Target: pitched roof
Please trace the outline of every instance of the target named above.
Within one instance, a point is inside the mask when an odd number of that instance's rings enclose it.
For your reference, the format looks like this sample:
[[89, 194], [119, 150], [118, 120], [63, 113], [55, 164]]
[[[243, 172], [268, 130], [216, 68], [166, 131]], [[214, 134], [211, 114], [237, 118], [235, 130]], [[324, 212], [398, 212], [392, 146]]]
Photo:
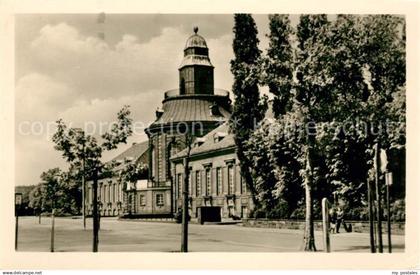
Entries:
[[122, 163], [113, 169], [117, 170], [121, 169], [124, 165], [124, 160], [130, 158], [131, 158], [135, 161], [136, 161], [143, 155], [148, 151], [149, 142], [148, 141], [144, 141], [144, 142], [134, 144], [126, 150], [115, 157], [110, 161], [122, 161]]
[[[202, 154], [214, 151], [230, 148], [234, 148], [235, 146], [234, 137], [233, 133], [230, 133], [228, 123], [226, 122], [221, 125], [213, 130], [203, 137], [205, 141], [201, 145], [191, 148], [191, 156]], [[186, 155], [187, 150], [186, 149], [174, 155], [171, 159], [176, 159], [182, 157]], [[224, 136], [219, 133], [227, 133], [220, 141], [215, 140], [215, 136]]]

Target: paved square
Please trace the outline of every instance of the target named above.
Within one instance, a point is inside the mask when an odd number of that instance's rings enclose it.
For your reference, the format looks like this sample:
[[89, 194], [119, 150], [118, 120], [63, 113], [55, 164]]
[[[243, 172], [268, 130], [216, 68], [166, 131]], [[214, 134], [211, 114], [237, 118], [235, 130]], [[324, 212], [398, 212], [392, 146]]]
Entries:
[[[303, 230], [290, 230], [263, 228], [251, 228], [238, 225], [209, 225], [189, 224], [189, 252], [299, 252], [302, 242]], [[99, 252], [176, 252], [180, 250], [181, 230], [181, 224], [165, 222], [120, 221], [115, 218], [102, 218], [99, 239]], [[92, 251], [92, 219], [87, 220], [87, 229], [83, 230], [82, 220], [69, 218], [55, 218], [55, 252], [63, 252]], [[42, 223], [38, 225], [38, 217], [19, 217], [19, 238], [18, 251], [49, 251], [50, 243], [51, 218], [42, 217]], [[369, 253], [369, 234], [363, 233], [342, 233], [331, 235], [331, 252], [362, 252]], [[404, 252], [404, 235], [392, 235], [393, 252]], [[319, 251], [323, 251], [322, 236], [322, 231], [315, 232], [316, 246]], [[384, 234], [384, 251], [387, 251], [386, 242], [386, 237]]]

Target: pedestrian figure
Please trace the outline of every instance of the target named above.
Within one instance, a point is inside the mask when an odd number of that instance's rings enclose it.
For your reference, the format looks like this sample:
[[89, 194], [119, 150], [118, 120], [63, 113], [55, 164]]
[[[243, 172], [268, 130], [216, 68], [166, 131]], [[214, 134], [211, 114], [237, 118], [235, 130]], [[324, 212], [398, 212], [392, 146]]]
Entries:
[[330, 224], [330, 228], [329, 228], [331, 233], [335, 233], [336, 227], [337, 213], [335, 209], [335, 207], [332, 207], [329, 212], [329, 218]]
[[336, 215], [337, 213], [336, 228], [336, 233], [339, 233], [340, 226], [343, 222], [344, 225], [344, 213], [343, 209], [339, 206], [337, 207], [337, 211]]

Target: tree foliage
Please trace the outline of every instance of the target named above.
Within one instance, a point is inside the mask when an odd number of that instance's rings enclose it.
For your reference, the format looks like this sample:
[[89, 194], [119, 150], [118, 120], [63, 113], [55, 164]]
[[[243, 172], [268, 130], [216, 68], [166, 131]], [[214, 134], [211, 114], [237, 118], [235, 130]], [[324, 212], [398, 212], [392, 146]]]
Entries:
[[[102, 162], [102, 152], [117, 148], [118, 144], [127, 142], [128, 136], [132, 134], [132, 120], [130, 114], [129, 106], [125, 106], [117, 113], [117, 120], [112, 126], [110, 132], [103, 133], [101, 143], [95, 136], [87, 135], [82, 129], [76, 128], [68, 128], [61, 119], [57, 121], [57, 130], [53, 137], [53, 141], [55, 144], [55, 149], [62, 152], [62, 156], [70, 165], [69, 177], [74, 179], [72, 182], [80, 186], [82, 172], [89, 179], [97, 182], [98, 178], [112, 176], [114, 172], [113, 168], [118, 164], [115, 162]], [[82, 169], [83, 163], [85, 170]]]
[[131, 184], [133, 188], [135, 188], [134, 184], [139, 180], [146, 177], [146, 176], [148, 172], [148, 166], [145, 164], [141, 162], [135, 162], [127, 160], [125, 160], [122, 168], [118, 173], [118, 180], [123, 183], [123, 190], [127, 190], [127, 184]]
[[129, 106], [125, 106], [117, 113], [117, 122], [113, 124], [110, 132], [107, 132], [102, 135], [102, 143], [98, 142], [96, 136], [86, 135], [82, 129], [76, 128], [68, 128], [64, 122], [61, 119], [57, 121], [57, 130], [53, 137], [53, 141], [55, 144], [55, 149], [62, 152], [63, 158], [73, 166], [81, 168], [83, 159], [85, 163], [87, 176], [92, 177], [94, 169], [98, 169], [102, 172], [109, 171], [115, 163], [102, 163], [101, 158], [104, 151], [115, 149], [121, 143], [126, 143], [128, 136], [132, 134], [132, 119], [129, 117], [130, 113]]
[[[377, 141], [390, 155], [401, 155], [400, 151], [404, 151], [405, 143], [405, 26], [403, 18], [397, 16], [383, 15], [356, 16], [352, 15], [339, 15], [331, 21], [326, 15], [302, 15], [295, 31], [288, 24], [287, 16], [273, 15], [270, 19], [270, 44], [262, 67], [261, 80], [273, 95], [274, 120], [265, 119], [250, 137], [246, 154], [252, 161], [252, 169], [258, 198], [263, 201], [259, 209], [267, 216], [279, 214], [288, 216], [302, 211], [304, 197], [306, 225], [304, 249], [313, 250], [313, 225], [314, 209], [319, 209], [322, 197], [332, 198], [336, 193], [349, 211], [365, 207], [367, 182], [372, 179], [373, 147]], [[405, 179], [397, 170], [406, 166], [392, 164], [388, 168], [396, 172], [400, 181]], [[290, 193], [285, 192], [293, 186], [299, 186]], [[401, 192], [397, 191], [395, 199], [400, 198]], [[294, 203], [290, 200], [285, 202], [290, 196], [294, 198]], [[301, 187], [306, 188], [304, 196]]]
[[259, 82], [260, 62], [261, 64], [260, 56], [261, 52], [258, 48], [257, 28], [252, 16], [248, 14], [236, 14], [234, 17], [234, 31], [233, 49], [235, 58], [231, 62], [231, 71], [234, 77], [233, 91], [234, 99], [232, 114], [230, 120], [230, 125], [234, 135], [235, 143], [237, 147], [237, 155], [240, 162], [241, 172], [252, 195], [254, 204], [258, 206], [259, 202], [255, 195], [255, 188], [250, 171], [251, 161], [245, 154], [246, 149], [246, 142], [257, 124], [263, 117], [265, 112], [266, 106], [265, 102], [260, 102], [260, 95], [258, 86]]
[[81, 201], [81, 191], [77, 183], [71, 177], [69, 173], [63, 171], [58, 168], [53, 168], [42, 173], [40, 177], [41, 182], [32, 189], [29, 195], [29, 204], [38, 214], [44, 212], [51, 212], [53, 208], [58, 215], [69, 214], [78, 214], [79, 212]]

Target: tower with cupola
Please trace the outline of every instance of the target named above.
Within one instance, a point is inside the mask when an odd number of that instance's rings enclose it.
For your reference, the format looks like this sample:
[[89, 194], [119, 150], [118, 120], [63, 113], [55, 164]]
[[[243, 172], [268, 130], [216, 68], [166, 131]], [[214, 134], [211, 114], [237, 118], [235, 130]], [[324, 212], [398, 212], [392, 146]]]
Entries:
[[198, 27], [194, 27], [194, 34], [188, 38], [184, 50], [184, 57], [179, 68], [179, 86], [180, 95], [207, 94], [214, 94], [214, 68], [209, 59], [209, 51], [205, 39], [201, 36], [197, 34], [198, 31]]
[[198, 27], [194, 27], [194, 33], [187, 39], [184, 49], [184, 55], [179, 68], [179, 80], [178, 89], [169, 90], [165, 92], [161, 107], [156, 110], [156, 119], [146, 130], [149, 140], [149, 176], [147, 188], [138, 191], [143, 203], [139, 203], [138, 213], [161, 215], [171, 214], [175, 212], [173, 179], [171, 177], [171, 166], [170, 157], [185, 148], [181, 141], [185, 138], [186, 133], [192, 134], [194, 138], [203, 136], [221, 124], [227, 121], [230, 115], [231, 102], [227, 91], [214, 88], [214, 68], [209, 57], [209, 51], [206, 41], [198, 32]]

